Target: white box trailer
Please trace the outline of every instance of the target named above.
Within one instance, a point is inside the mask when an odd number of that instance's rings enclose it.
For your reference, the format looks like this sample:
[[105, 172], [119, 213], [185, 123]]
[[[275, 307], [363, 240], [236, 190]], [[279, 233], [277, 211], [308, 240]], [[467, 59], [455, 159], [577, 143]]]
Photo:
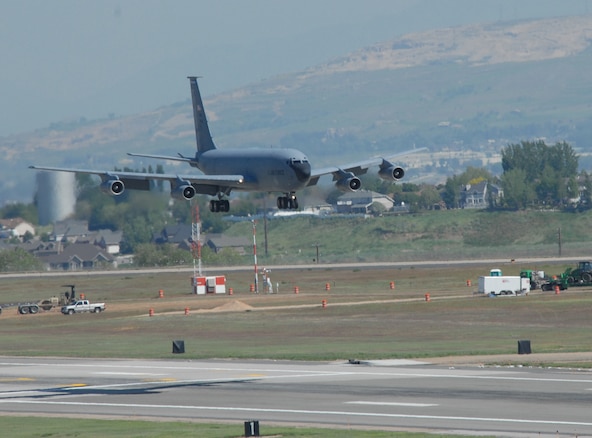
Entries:
[[479, 279], [479, 287], [478, 292], [488, 295], [493, 295], [497, 296], [502, 295], [522, 295], [527, 294], [530, 290], [530, 279], [517, 276], [481, 276]]

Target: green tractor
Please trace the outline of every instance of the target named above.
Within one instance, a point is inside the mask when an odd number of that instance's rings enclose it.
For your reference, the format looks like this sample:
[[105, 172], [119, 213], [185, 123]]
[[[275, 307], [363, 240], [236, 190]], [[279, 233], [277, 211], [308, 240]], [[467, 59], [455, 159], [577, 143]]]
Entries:
[[564, 273], [567, 279], [568, 284], [573, 285], [579, 285], [592, 283], [592, 263], [589, 261], [580, 261], [576, 269], [568, 268]]

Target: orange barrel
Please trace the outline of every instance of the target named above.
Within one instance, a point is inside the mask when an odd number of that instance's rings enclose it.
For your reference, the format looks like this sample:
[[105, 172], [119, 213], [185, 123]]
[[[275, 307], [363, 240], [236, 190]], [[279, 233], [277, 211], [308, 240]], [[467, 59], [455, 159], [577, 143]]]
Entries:
[[431, 300], [430, 295], [431, 294], [427, 293], [425, 295], [425, 300], [426, 302], [430, 302]]
[[159, 298], [163, 298], [164, 296], [164, 292], [161, 288], [159, 291]]
[[323, 299], [322, 302], [322, 307], [325, 308], [326, 308], [327, 304], [327, 300], [325, 299]]
[[189, 309], [187, 306], [184, 310], [185, 315], [189, 315]]
[[299, 288], [298, 286], [294, 286], [294, 293], [297, 294], [299, 293]]
[[228, 291], [229, 295], [233, 295], [233, 288], [229, 288], [229, 290]]
[[560, 294], [560, 289], [559, 285], [555, 285], [554, 290], [555, 290], [555, 294], [558, 295]]
[[153, 316], [154, 314], [154, 310], [155, 309], [151, 308], [149, 310], [149, 316]]
[[395, 282], [393, 281], [391, 281], [389, 285], [390, 289], [393, 290], [395, 289]]
[[249, 292], [254, 292], [255, 290], [255, 286], [254, 284], [250, 284], [249, 290], [251, 291]]
[[466, 285], [467, 287], [471, 287], [472, 284], [470, 279], [467, 279], [466, 281]]
[[331, 288], [330, 283], [326, 283], [325, 285], [325, 289], [326, 291], [330, 291]]

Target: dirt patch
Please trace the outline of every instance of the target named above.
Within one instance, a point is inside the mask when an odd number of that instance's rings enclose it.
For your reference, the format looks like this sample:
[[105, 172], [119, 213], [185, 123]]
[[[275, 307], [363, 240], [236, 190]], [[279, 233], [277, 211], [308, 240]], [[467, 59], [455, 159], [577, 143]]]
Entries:
[[232, 312], [249, 311], [253, 309], [253, 307], [243, 302], [236, 300], [232, 300], [234, 301], [229, 302], [217, 307], [210, 309], [204, 309], [198, 310], [198, 313], [209, 312]]

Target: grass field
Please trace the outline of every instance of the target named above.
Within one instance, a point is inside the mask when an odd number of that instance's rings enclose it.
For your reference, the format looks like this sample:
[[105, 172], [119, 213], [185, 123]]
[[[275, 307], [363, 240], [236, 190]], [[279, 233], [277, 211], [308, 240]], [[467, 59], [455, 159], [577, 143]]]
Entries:
[[[180, 438], [191, 437], [214, 438], [235, 438], [243, 435], [243, 424], [214, 424], [169, 422], [83, 419], [48, 418], [26, 417], [0, 417], [0, 427], [4, 434], [13, 438], [28, 438], [35, 437], [54, 438], [83, 436], [87, 438], [121, 437], [130, 438], [167, 438], [173, 436]], [[260, 423], [260, 433], [262, 437], [287, 438], [291, 437], [306, 438], [385, 438], [389, 437], [402, 438], [435, 438], [433, 434], [399, 432], [387, 431], [367, 431], [348, 429], [293, 428], [272, 426]], [[445, 434], [436, 436], [443, 438], [452, 438], [461, 436]]]
[[[592, 322], [589, 317], [592, 296], [587, 289], [570, 289], [559, 295], [547, 292], [532, 293], [526, 297], [490, 299], [473, 295], [475, 286], [467, 287], [467, 279], [476, 286], [478, 275], [487, 274], [487, 268], [476, 267], [452, 269], [423, 267], [399, 269], [322, 269], [278, 270], [270, 273], [274, 286], [279, 285], [279, 294], [250, 293], [253, 274], [248, 271], [232, 271], [227, 274], [227, 287], [233, 289], [233, 295], [199, 296], [191, 295], [190, 272], [148, 274], [31, 278], [5, 278], [0, 285], [0, 295], [4, 303], [47, 298], [64, 290], [62, 284], [75, 283], [77, 290], [91, 300], [107, 302], [107, 311], [99, 314], [62, 315], [57, 309], [35, 315], [18, 315], [15, 307], [5, 308], [0, 318], [0, 337], [4, 355], [165, 358], [174, 357], [171, 346], [172, 340], [183, 339], [186, 347], [184, 358], [256, 358], [302, 360], [325, 360], [411, 358], [454, 355], [505, 354], [516, 352], [516, 340], [530, 339], [535, 353], [592, 351]], [[517, 274], [522, 266], [509, 264], [501, 267], [507, 275]], [[547, 272], [562, 271], [562, 266], [549, 266]], [[164, 298], [159, 298], [159, 290], [163, 290]], [[151, 308], [155, 316], [148, 316]]]
[[[274, 285], [279, 284], [279, 294], [254, 294], [248, 290], [253, 278], [253, 271], [228, 271], [226, 284], [233, 289], [233, 295], [199, 296], [191, 295], [190, 272], [176, 272], [51, 277], [3, 278], [0, 287], [1, 301], [5, 303], [46, 298], [64, 291], [63, 284], [76, 284], [76, 289], [92, 301], [106, 301], [107, 309], [104, 313], [66, 316], [54, 310], [33, 315], [19, 315], [14, 307], [5, 308], [0, 316], [0, 339], [3, 355], [190, 359], [213, 358], [258, 358], [325, 361], [351, 359], [422, 358], [452, 355], [515, 354], [518, 340], [530, 339], [534, 354], [592, 351], [592, 320], [588, 317], [592, 306], [592, 290], [572, 288], [559, 294], [536, 292], [528, 296], [492, 299], [473, 295], [475, 288], [467, 286], [467, 280], [476, 285], [478, 276], [487, 274], [488, 268], [422, 268], [392, 269], [324, 269], [275, 270], [270, 274]], [[0, 416], [0, 429], [15, 437], [121, 436], [130, 437], [198, 436], [211, 437], [237, 437], [242, 435], [242, 425], [146, 422], [97, 419], [31, 418]], [[300, 437], [426, 437], [435, 435], [385, 431], [333, 430], [265, 426], [261, 436]], [[172, 340], [185, 340], [185, 354], [172, 354]], [[516, 275], [523, 266], [510, 263], [501, 267], [507, 275]], [[564, 265], [535, 267], [550, 272], [562, 272]], [[577, 367], [590, 367], [590, 363], [576, 363]], [[158, 298], [161, 288], [165, 297]]]

